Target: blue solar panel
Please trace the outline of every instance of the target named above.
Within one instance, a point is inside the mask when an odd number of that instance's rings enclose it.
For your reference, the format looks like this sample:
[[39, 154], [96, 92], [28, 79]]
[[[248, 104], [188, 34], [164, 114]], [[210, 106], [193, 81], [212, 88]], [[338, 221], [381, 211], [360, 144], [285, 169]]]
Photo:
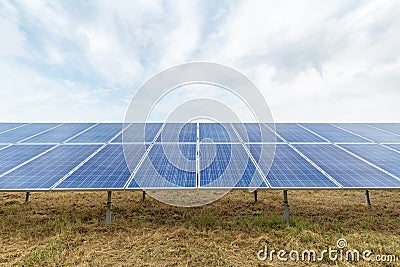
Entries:
[[[162, 125], [164, 124], [160, 123], [135, 123], [131, 125], [130, 124], [129, 128], [125, 129], [124, 134], [124, 141], [127, 143], [133, 142], [134, 143], [153, 142]], [[122, 134], [116, 138], [111, 142], [113, 143], [120, 143], [123, 141]], [[142, 133], [145, 131], [145, 134]]]
[[202, 143], [205, 139], [209, 139], [216, 143], [221, 142], [225, 143], [234, 142], [240, 142], [240, 141], [237, 136], [233, 129], [229, 123], [200, 123], [199, 126], [199, 139]]
[[50, 129], [60, 124], [48, 123], [34, 123], [36, 124], [31, 124], [0, 134], [0, 143], [14, 143], [22, 140], [42, 132]]
[[0, 133], [5, 132], [3, 131], [8, 131], [17, 127], [19, 127], [25, 124], [21, 123], [0, 123]]
[[122, 131], [122, 124], [116, 123], [102, 123], [104, 124], [99, 124], [68, 141], [67, 143], [105, 143], [111, 141], [112, 138]]
[[[275, 154], [274, 160], [271, 167], [267, 164], [265, 160], [259, 162], [262, 145], [258, 144], [249, 145], [250, 151], [254, 158], [259, 163], [260, 167], [272, 188], [338, 188], [338, 186], [294, 150], [289, 145], [281, 144], [277, 144]], [[272, 148], [264, 147], [265, 151], [270, 151]]]
[[83, 131], [91, 126], [95, 125], [94, 124], [88, 123], [67, 123], [69, 124], [64, 124], [56, 128], [35, 136], [24, 141], [26, 143], [61, 143]]
[[151, 149], [148, 155], [137, 171], [134, 176], [134, 180], [129, 184], [127, 188], [135, 188], [138, 184], [142, 188], [159, 188], [196, 187], [196, 144], [160, 144], [156, 143]]
[[255, 143], [276, 142], [283, 142], [283, 140], [278, 137], [270, 130], [263, 124], [253, 123], [234, 123], [233, 125], [236, 130], [244, 143]]
[[302, 123], [301, 125], [314, 132], [318, 134], [331, 142], [372, 142], [368, 140], [340, 129], [332, 125], [324, 123]]
[[0, 151], [0, 175], [21, 164], [42, 153], [52, 147], [51, 145], [14, 145], [1, 150]]
[[369, 123], [367, 124], [377, 128], [387, 131], [391, 132], [392, 133], [400, 135], [400, 123]]
[[19, 190], [47, 190], [68, 173], [81, 162], [96, 150], [100, 146], [92, 145], [61, 145], [45, 154], [28, 163], [12, 172], [11, 172], [0, 178], [0, 189]]
[[320, 145], [312, 144], [299, 144], [294, 146], [300, 150], [305, 155], [314, 162], [337, 181], [345, 188], [396, 188], [400, 187], [400, 181], [397, 180], [363, 161], [335, 146], [330, 144], [324, 144]]
[[232, 187], [239, 188], [248, 188], [267, 187], [262, 177], [256, 169], [248, 154], [241, 144], [200, 144], [200, 187], [221, 188], [228, 188]]
[[157, 140], [157, 142], [196, 142], [197, 140], [197, 124], [195, 123], [169, 123], [164, 125], [163, 129]]
[[400, 142], [400, 136], [383, 131], [363, 124], [357, 123], [337, 123], [333, 125], [335, 125], [366, 138], [377, 142], [380, 143]]
[[0, 150], [5, 147], [8, 145], [0, 145]]
[[[106, 146], [94, 156], [58, 185], [54, 189], [122, 189], [130, 177], [130, 172], [126, 164], [123, 151], [123, 146], [118, 144], [111, 144]], [[138, 163], [142, 157], [145, 151], [145, 147], [140, 144], [131, 144], [126, 145], [132, 153], [130, 158], [131, 164]]]
[[350, 144], [346, 145], [340, 145], [345, 149], [363, 158], [381, 168], [398, 177], [400, 177], [400, 153], [396, 152], [377, 144], [360, 145], [358, 144]]
[[386, 146], [396, 150], [400, 152], [400, 144], [387, 144], [389, 145], [384, 145]]
[[277, 123], [279, 124], [275, 124], [277, 133], [284, 139], [288, 142], [327, 142], [316, 135], [315, 135], [298, 125], [294, 123]]

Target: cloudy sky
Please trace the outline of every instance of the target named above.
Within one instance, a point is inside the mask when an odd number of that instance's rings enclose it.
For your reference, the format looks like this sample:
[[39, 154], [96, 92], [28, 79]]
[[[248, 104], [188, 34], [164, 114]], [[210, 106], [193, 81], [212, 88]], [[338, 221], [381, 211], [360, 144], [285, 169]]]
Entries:
[[0, 1], [0, 121], [122, 121], [129, 101], [139, 87], [153, 75], [171, 66], [192, 61], [212, 61], [230, 66], [249, 76], [265, 95], [276, 121], [400, 121], [400, 1], [147, 1]]

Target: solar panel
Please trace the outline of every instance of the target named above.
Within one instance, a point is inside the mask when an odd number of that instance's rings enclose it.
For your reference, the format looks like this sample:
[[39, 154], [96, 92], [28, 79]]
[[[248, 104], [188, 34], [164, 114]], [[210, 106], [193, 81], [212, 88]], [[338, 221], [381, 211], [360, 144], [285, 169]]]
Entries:
[[47, 190], [59, 180], [67, 174], [81, 162], [96, 150], [100, 146], [92, 145], [61, 145], [56, 148], [46, 153], [30, 162], [0, 178], [0, 190], [22, 190], [26, 191], [33, 190]]
[[324, 123], [302, 123], [301, 125], [306, 128], [314, 132], [323, 137], [331, 142], [372, 142], [368, 140], [340, 129], [332, 125]]
[[27, 143], [61, 143], [83, 131], [94, 125], [95, 124], [89, 123], [67, 123], [69, 124], [64, 124], [58, 127], [35, 136], [28, 139], [23, 142]]
[[400, 152], [400, 144], [387, 144], [389, 145], [384, 145], [386, 146], [396, 150]]
[[196, 142], [197, 140], [197, 123], [169, 123], [164, 125], [163, 129], [157, 140], [157, 142]]
[[354, 156], [331, 144], [297, 144], [293, 145], [337, 181], [345, 188], [396, 188], [400, 187], [400, 181], [388, 175]]
[[138, 184], [142, 188], [175, 188], [179, 187], [192, 188], [196, 188], [196, 144], [162, 144], [156, 143], [151, 148], [147, 156], [134, 175], [134, 180], [128, 185], [127, 189], [136, 188]]
[[23, 163], [40, 154], [44, 152], [52, 147], [51, 145], [13, 145], [1, 150], [0, 151], [0, 175]]
[[279, 124], [275, 124], [277, 133], [284, 139], [288, 142], [327, 142], [316, 135], [315, 135], [298, 125], [294, 123], [277, 123]]
[[368, 125], [384, 130], [392, 133], [400, 135], [400, 123], [368, 123]]
[[112, 138], [122, 131], [122, 124], [116, 123], [106, 123], [102, 124], [99, 124], [68, 141], [67, 143], [105, 143], [111, 141]]
[[351, 132], [374, 141], [381, 143], [400, 142], [400, 136], [383, 131], [363, 124], [357, 123], [337, 123], [333, 125], [335, 125], [339, 127], [347, 130]]
[[[143, 143], [144, 142], [153, 142], [156, 136], [163, 124], [161, 123], [134, 123], [129, 126], [129, 128], [125, 129], [124, 133], [125, 143], [130, 142], [134, 143], [137, 142]], [[119, 136], [112, 141], [112, 143], [120, 143], [123, 141], [122, 134], [119, 135]]]
[[199, 140], [202, 142], [206, 140], [204, 139], [211, 140], [216, 143], [221, 142], [225, 143], [236, 142], [240, 142], [240, 141], [237, 136], [233, 129], [229, 123], [200, 123], [199, 126]]
[[36, 123], [34, 124], [30, 124], [10, 131], [4, 132], [0, 135], [0, 143], [13, 143], [18, 142], [42, 132], [50, 129], [59, 125], [61, 124], [47, 123]]
[[200, 144], [200, 155], [199, 159], [200, 165], [200, 187], [219, 188], [228, 188], [232, 187], [239, 188], [247, 188], [268, 187], [254, 165], [244, 147], [240, 144]]
[[349, 144], [345, 145], [340, 145], [345, 149], [363, 158], [375, 165], [381, 168], [398, 177], [400, 177], [400, 153], [396, 152], [377, 144], [369, 144], [365, 145], [353, 144]]
[[8, 131], [17, 127], [19, 127], [26, 124], [21, 123], [0, 123], [0, 133], [5, 132], [3, 131]]
[[244, 143], [255, 143], [276, 142], [283, 142], [283, 140], [277, 136], [263, 124], [255, 123], [234, 123], [233, 126], [236, 130]]
[[[265, 160], [259, 162], [260, 155], [262, 146], [266, 145], [253, 144], [248, 146], [251, 153], [260, 166], [260, 168], [266, 177], [269, 183], [272, 188], [336, 188], [340, 187], [336, 184], [310, 163], [301, 156], [287, 144], [277, 144], [275, 154], [274, 160], [271, 167], [267, 164]], [[269, 148], [265, 148], [263, 149], [270, 150]]]
[[[130, 172], [125, 162], [123, 150], [123, 146], [119, 144], [110, 144], [106, 146], [90, 159], [76, 170], [58, 185], [54, 188], [57, 190], [68, 189], [80, 190], [85, 189], [122, 189], [130, 177]], [[145, 151], [144, 146], [139, 144], [130, 144], [126, 147], [129, 147], [129, 151], [136, 152], [131, 154], [130, 159], [132, 165], [134, 161], [138, 164]]]

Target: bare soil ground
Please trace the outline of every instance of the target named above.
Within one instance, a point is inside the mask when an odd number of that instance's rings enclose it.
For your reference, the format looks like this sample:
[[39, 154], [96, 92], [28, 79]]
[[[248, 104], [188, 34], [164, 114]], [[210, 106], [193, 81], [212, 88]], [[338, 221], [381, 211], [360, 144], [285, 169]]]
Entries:
[[[259, 191], [258, 196], [259, 202], [254, 203], [253, 195], [246, 191], [232, 191], [221, 199], [209, 205], [195, 208], [180, 208], [166, 205], [148, 197], [145, 203], [141, 202], [142, 192], [113, 192], [113, 224], [107, 228], [104, 224], [105, 216], [106, 192], [32, 193], [31, 202], [25, 205], [25, 193], [0, 193], [0, 265], [5, 266], [21, 265], [30, 266], [205, 266], [308, 266], [310, 262], [281, 262], [275, 257], [273, 261], [259, 261], [256, 253], [267, 245], [269, 249], [285, 249], [285, 251], [311, 249], [321, 251], [329, 247], [335, 248], [338, 238], [344, 238], [348, 244], [347, 249], [370, 250], [375, 254], [394, 254], [400, 257], [400, 191], [370, 191], [372, 206], [369, 208], [364, 205], [364, 191], [289, 191], [289, 201], [291, 212], [291, 225], [285, 225], [282, 220], [282, 191]], [[326, 255], [322, 261], [311, 263], [316, 266], [400, 266], [399, 260], [393, 263], [331, 261]]]

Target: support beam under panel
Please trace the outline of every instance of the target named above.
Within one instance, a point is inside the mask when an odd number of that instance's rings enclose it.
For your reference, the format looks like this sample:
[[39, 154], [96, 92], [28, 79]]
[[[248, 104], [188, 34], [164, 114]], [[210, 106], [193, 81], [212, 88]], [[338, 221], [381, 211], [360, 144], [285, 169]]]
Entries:
[[26, 192], [26, 194], [25, 203], [29, 203], [30, 201], [30, 192]]
[[258, 199], [257, 190], [255, 190], [254, 193], [254, 202], [257, 203]]
[[112, 201], [112, 191], [108, 191], [107, 205], [106, 210], [106, 224], [107, 226], [111, 225], [111, 217]]
[[284, 222], [287, 224], [289, 224], [289, 210], [288, 197], [287, 190], [283, 190], [284, 200], [283, 204], [284, 210]]
[[371, 205], [369, 194], [369, 191], [367, 190], [364, 191], [365, 195], [365, 202], [366, 206], [370, 207]]

